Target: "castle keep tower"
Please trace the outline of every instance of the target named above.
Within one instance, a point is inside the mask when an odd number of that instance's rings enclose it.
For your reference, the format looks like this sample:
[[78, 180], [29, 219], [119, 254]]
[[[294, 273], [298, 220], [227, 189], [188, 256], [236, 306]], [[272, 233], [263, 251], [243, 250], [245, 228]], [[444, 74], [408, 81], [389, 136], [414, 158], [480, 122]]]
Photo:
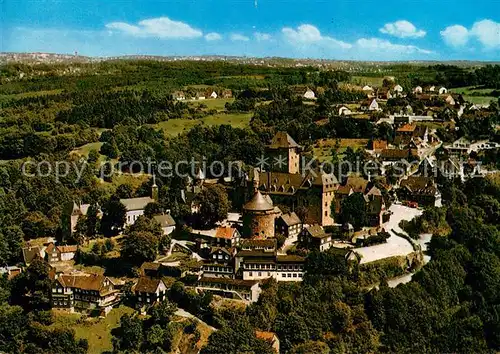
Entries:
[[270, 158], [271, 170], [277, 172], [283, 172], [292, 174], [296, 174], [300, 172], [300, 152], [301, 146], [295, 142], [291, 136], [285, 132], [278, 132], [273, 138], [270, 144], [266, 146], [266, 155]]
[[263, 196], [260, 191], [256, 191], [252, 199], [243, 206], [243, 236], [248, 238], [259, 239], [274, 238], [275, 234], [274, 232], [275, 228], [275, 219], [278, 213], [277, 213], [269, 196]]

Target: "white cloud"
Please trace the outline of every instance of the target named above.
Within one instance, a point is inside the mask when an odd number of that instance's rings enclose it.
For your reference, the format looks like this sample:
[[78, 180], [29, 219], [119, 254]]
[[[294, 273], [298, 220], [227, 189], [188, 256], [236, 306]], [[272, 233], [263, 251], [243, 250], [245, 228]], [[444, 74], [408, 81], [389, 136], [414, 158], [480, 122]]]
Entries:
[[249, 37], [239, 34], [231, 34], [230, 38], [232, 42], [233, 41], [249, 41]]
[[458, 25], [454, 25], [446, 27], [443, 31], [439, 32], [446, 44], [455, 47], [459, 47], [463, 46], [467, 43], [469, 38], [469, 34], [468, 30], [464, 26]]
[[470, 31], [471, 35], [476, 37], [479, 42], [488, 48], [493, 48], [500, 47], [500, 23], [487, 19], [483, 20], [475, 23]]
[[471, 29], [468, 29], [461, 25], [453, 25], [447, 27], [442, 31], [440, 33], [444, 41], [449, 45], [455, 47], [460, 47], [465, 45], [471, 38], [475, 39], [486, 48], [489, 49], [500, 47], [500, 23], [487, 19], [482, 20], [474, 23]]
[[312, 25], [308, 24], [303, 24], [295, 29], [287, 27], [283, 28], [282, 32], [287, 40], [291, 43], [297, 45], [301, 45], [301, 46], [314, 44], [317, 45], [323, 45], [329, 47], [335, 47], [345, 49], [351, 48], [353, 46], [351, 44], [335, 39], [331, 37], [321, 35], [321, 34], [318, 28]]
[[146, 19], [141, 21], [136, 25], [130, 24], [123, 22], [114, 22], [106, 24], [106, 28], [119, 31], [126, 34], [138, 37], [155, 37], [165, 39], [184, 39], [201, 37], [203, 33], [199, 30], [193, 28], [188, 24], [178, 21], [174, 21], [166, 17]]
[[361, 38], [356, 41], [356, 47], [368, 51], [375, 51], [373, 52], [381, 51], [394, 53], [407, 54], [419, 53], [422, 54], [430, 54], [434, 52], [424, 49], [422, 49], [416, 46], [410, 45], [406, 45], [394, 44], [389, 41], [381, 39], [375, 38]]
[[219, 33], [213, 32], [211, 32], [207, 34], [203, 37], [208, 41], [214, 41], [221, 40], [222, 38], [222, 37]]
[[266, 33], [256, 32], [255, 31], [254, 36], [257, 41], [267, 41], [271, 39], [271, 35]]
[[423, 30], [418, 30], [411, 22], [404, 20], [400, 20], [395, 22], [386, 24], [378, 30], [382, 33], [390, 35], [401, 38], [419, 38], [425, 36], [426, 32]]

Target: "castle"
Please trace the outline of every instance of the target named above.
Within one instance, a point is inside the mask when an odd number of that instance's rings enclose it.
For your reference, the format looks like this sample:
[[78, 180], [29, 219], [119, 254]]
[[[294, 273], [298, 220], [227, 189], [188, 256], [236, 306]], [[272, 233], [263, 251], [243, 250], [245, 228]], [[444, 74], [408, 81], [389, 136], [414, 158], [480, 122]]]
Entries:
[[334, 218], [331, 210], [335, 200], [335, 192], [339, 185], [337, 178], [332, 174], [319, 171], [300, 171], [300, 146], [286, 132], [278, 132], [272, 140], [270, 145], [266, 146], [266, 156], [273, 162], [269, 171], [264, 171], [256, 168], [251, 173], [247, 186], [247, 194], [253, 197], [244, 207], [244, 229], [243, 236], [262, 238], [264, 234], [268, 237], [274, 237], [274, 219], [281, 213], [275, 206], [280, 206], [300, 214], [303, 222], [310, 224], [319, 224], [325, 226], [334, 224]]

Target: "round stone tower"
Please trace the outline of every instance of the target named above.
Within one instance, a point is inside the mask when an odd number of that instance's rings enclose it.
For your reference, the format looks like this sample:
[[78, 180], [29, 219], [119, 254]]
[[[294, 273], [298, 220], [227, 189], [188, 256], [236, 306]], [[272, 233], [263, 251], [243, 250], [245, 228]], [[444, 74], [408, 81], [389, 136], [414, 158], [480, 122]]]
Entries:
[[257, 190], [251, 200], [243, 206], [243, 237], [257, 239], [275, 238], [275, 220], [277, 213], [270, 197], [263, 195]]

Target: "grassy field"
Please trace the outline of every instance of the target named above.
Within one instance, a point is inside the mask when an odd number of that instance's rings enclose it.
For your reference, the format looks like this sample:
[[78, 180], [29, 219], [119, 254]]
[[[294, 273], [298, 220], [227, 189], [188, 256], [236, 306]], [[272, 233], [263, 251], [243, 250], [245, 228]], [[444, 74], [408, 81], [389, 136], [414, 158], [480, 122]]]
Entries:
[[[332, 156], [331, 152], [334, 147], [335, 149], [337, 139], [321, 139], [317, 140], [313, 146], [313, 154], [320, 162], [329, 161], [331, 160]], [[340, 155], [349, 147], [355, 150], [362, 147], [366, 147], [369, 139], [339, 139], [339, 147], [337, 151]]]
[[0, 94], [0, 103], [10, 101], [8, 100], [15, 99], [19, 99], [29, 97], [34, 97], [60, 94], [63, 90], [61, 89], [56, 89], [52, 90], [31, 91], [15, 94], [10, 94], [6, 95]]
[[111, 332], [112, 329], [118, 327], [121, 316], [128, 313], [133, 313], [134, 309], [124, 306], [120, 306], [119, 308], [115, 308], [103, 319], [95, 318], [91, 318], [85, 321], [79, 321], [81, 316], [78, 314], [70, 314], [59, 312], [55, 313], [53, 327], [65, 328], [70, 327], [75, 330], [76, 338], [87, 339], [89, 346], [88, 354], [101, 353], [105, 351], [112, 351]]
[[209, 99], [198, 101], [188, 101], [195, 106], [198, 106], [202, 104], [206, 106], [208, 110], [212, 109], [215, 109], [219, 111], [223, 111], [225, 108], [225, 104], [229, 102], [234, 102], [233, 98], [224, 99], [220, 99], [216, 98], [218, 99]]
[[87, 157], [90, 151], [93, 150], [99, 151], [103, 144], [102, 142], [94, 142], [96, 143], [92, 143], [86, 144], [80, 147], [73, 150], [72, 153], [74, 153]]
[[477, 86], [465, 86], [467, 87], [462, 87], [451, 89], [450, 88], [450, 92], [460, 94], [462, 94], [465, 100], [475, 104], [485, 105], [489, 104], [491, 100], [497, 100], [498, 98], [491, 95], [493, 90], [492, 89], [476, 87]]
[[237, 128], [244, 128], [249, 126], [250, 119], [253, 114], [251, 113], [218, 113], [220, 114], [213, 115], [200, 119], [173, 119], [156, 124], [155, 127], [162, 129], [167, 136], [176, 136], [183, 132], [188, 131], [195, 126], [201, 124], [209, 126], [227, 124]]
[[383, 77], [377, 77], [357, 76], [353, 76], [351, 82], [357, 84], [361, 86], [367, 85], [374, 86], [382, 86], [383, 81]]

